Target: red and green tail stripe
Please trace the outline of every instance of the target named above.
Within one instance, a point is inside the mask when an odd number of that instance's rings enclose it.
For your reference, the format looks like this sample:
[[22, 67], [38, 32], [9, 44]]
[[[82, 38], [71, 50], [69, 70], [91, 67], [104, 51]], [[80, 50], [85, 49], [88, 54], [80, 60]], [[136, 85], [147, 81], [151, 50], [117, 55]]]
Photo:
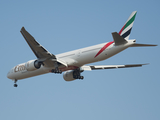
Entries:
[[[134, 13], [133, 11], [125, 24], [119, 32], [119, 36], [120, 34], [123, 38], [128, 39], [129, 39], [129, 36], [134, 22], [137, 11], [134, 11]], [[113, 41], [111, 42], [110, 42], [104, 45], [98, 52], [95, 56], [94, 58], [95, 58], [100, 55], [103, 51], [113, 43], [115, 42]]]
[[120, 35], [124, 38], [128, 39], [133, 25], [137, 11], [136, 11], [132, 12], [132, 13], [125, 24], [119, 32], [119, 36]]

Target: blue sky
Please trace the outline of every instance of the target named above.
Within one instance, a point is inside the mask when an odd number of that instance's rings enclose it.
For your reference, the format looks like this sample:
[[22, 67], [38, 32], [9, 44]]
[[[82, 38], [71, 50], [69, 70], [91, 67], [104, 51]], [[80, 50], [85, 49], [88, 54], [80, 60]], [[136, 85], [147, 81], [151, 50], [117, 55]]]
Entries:
[[53, 74], [47, 74], [18, 81], [18, 88], [13, 88], [13, 82], [6, 77], [7, 73], [13, 66], [36, 58], [20, 33], [21, 26], [24, 26], [34, 37], [42, 45], [49, 51], [54, 54], [57, 54], [101, 43], [112, 41], [112, 32], [119, 31], [131, 13], [133, 11], [138, 10], [137, 14], [131, 34], [130, 39], [136, 39], [137, 43], [160, 44], [159, 36], [160, 20], [160, 10], [159, 6], [160, 2], [157, 0], [148, 1], [144, 0], [137, 0], [131, 1], [125, 0], [121, 1], [117, 0], [113, 0], [109, 1], [105, 0], [83, 0], [79, 1], [73, 0], [61, 0], [57, 1], [53, 0], [37, 1], [29, 0], [25, 1], [15, 0], [10, 1], [0, 0], [0, 13], [1, 17], [0, 24], [0, 48], [1, 54], [0, 103], [0, 120], [24, 120], [35, 119], [42, 120], [46, 119], [65, 120], [134, 120], [160, 120], [160, 98], [159, 94], [160, 90], [160, 78], [159, 65], [160, 57], [159, 53], [160, 49], [159, 46], [155, 47], [148, 47], [130, 48], [102, 62], [93, 63], [93, 65], [105, 65], [126, 64], [149, 63], [151, 64], [138, 68], [134, 68], [107, 70], [103, 70], [88, 72], [86, 71], [81, 74], [86, 78], [83, 80], [77, 80], [70, 82], [63, 81], [63, 75]]

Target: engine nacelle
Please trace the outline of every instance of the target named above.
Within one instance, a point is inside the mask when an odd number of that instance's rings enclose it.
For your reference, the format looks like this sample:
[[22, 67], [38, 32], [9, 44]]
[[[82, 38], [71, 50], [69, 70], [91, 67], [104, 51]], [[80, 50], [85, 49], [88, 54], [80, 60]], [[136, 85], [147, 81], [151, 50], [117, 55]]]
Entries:
[[72, 70], [68, 70], [70, 71], [66, 71], [63, 75], [64, 80], [67, 81], [72, 81], [76, 79], [74, 78], [73, 77], [73, 72], [75, 71]]
[[28, 71], [33, 71], [40, 68], [42, 63], [40, 62], [37, 61], [39, 60], [32, 60], [28, 61], [26, 64], [25, 62], [25, 66], [27, 70]]

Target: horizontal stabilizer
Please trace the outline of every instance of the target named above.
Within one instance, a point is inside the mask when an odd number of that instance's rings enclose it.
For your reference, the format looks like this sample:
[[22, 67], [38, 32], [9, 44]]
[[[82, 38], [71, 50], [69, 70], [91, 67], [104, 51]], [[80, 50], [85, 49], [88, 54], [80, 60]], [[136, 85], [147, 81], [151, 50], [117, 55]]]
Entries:
[[127, 41], [121, 36], [116, 32], [113, 32], [112, 34], [115, 44], [115, 45], [119, 45], [127, 43]]
[[148, 44], [140, 44], [136, 43], [130, 46], [131, 47], [139, 47], [152, 46], [156, 46], [158, 45]]

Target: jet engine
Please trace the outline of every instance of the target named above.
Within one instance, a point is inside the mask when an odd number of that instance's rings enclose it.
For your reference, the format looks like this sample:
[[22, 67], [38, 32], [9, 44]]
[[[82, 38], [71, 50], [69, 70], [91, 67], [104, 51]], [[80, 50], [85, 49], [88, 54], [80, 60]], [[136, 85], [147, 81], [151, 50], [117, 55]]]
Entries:
[[74, 70], [68, 70], [70, 71], [66, 71], [63, 75], [64, 80], [67, 81], [72, 81], [76, 79], [85, 79], [83, 78], [85, 77], [81, 76], [81, 72], [82, 72], [84, 71]]
[[74, 76], [73, 75], [74, 71], [72, 70], [68, 70], [70, 71], [66, 71], [63, 75], [63, 77], [65, 81], [72, 81], [76, 79], [72, 77]]
[[42, 64], [42, 62], [38, 62], [38, 60], [32, 60], [28, 61], [26, 64], [25, 62], [25, 66], [27, 70], [28, 71], [33, 71], [40, 68]]

